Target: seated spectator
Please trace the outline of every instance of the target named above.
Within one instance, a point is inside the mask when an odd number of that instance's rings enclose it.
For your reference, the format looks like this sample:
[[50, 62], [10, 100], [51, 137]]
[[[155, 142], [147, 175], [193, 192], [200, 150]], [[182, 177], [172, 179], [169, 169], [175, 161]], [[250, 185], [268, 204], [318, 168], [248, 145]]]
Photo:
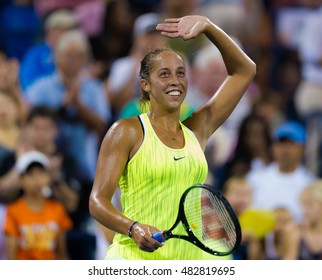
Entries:
[[25, 54], [21, 60], [20, 75], [21, 86], [24, 91], [38, 79], [44, 76], [51, 74], [55, 71], [55, 67], [54, 56], [53, 50], [58, 40], [63, 33], [76, 27], [77, 25], [77, 21], [76, 17], [72, 11], [62, 10], [58, 10], [54, 12], [45, 20], [44, 25], [45, 37], [43, 42], [37, 44], [30, 47]]
[[274, 208], [275, 224], [274, 229], [265, 235], [264, 244], [263, 256], [259, 258], [271, 260], [293, 260], [298, 259], [299, 243], [299, 228], [292, 215], [286, 208], [280, 207], [275, 209]]
[[47, 107], [39, 106], [34, 106], [29, 112], [24, 129], [27, 144], [29, 149], [38, 151], [46, 155], [50, 162], [49, 169], [52, 180], [52, 183], [47, 191], [47, 195], [54, 198], [62, 203], [67, 211], [71, 214], [77, 210], [81, 191], [81, 183], [78, 179], [80, 175], [78, 174], [77, 165], [74, 159], [66, 153], [65, 153], [57, 146], [56, 141], [58, 134], [57, 119], [55, 111]]
[[19, 174], [20, 182], [23, 192], [23, 196], [7, 206], [6, 217], [4, 228], [8, 260], [41, 260], [68, 259], [66, 244], [66, 232], [72, 227], [72, 223], [63, 206], [60, 202], [51, 200], [45, 197], [43, 192], [46, 186], [50, 183], [49, 160], [41, 153], [35, 151], [31, 151], [24, 154], [18, 159], [16, 167]]
[[92, 182], [95, 173], [98, 150], [101, 137], [106, 130], [108, 126], [111, 115], [108, 102], [104, 92], [102, 83], [98, 80], [90, 78], [87, 74], [86, 70], [86, 66], [89, 62], [90, 50], [86, 36], [80, 31], [75, 30], [67, 32], [60, 37], [55, 49], [55, 61], [57, 69], [54, 73], [49, 76], [39, 79], [30, 87], [26, 93], [26, 98], [31, 107], [42, 105], [50, 107], [58, 112], [59, 132], [59, 139], [61, 147], [76, 160], [81, 169], [82, 181]]
[[265, 232], [271, 227], [272, 221], [268, 212], [263, 211], [260, 209], [254, 209], [252, 206], [252, 202], [253, 196], [251, 187], [245, 176], [231, 176], [225, 183], [223, 187], [223, 193], [232, 207], [240, 222], [242, 233], [242, 240], [241, 245], [233, 255], [235, 259], [257, 259], [259, 255], [262, 240]]
[[221, 175], [224, 181], [231, 176], [236, 175], [245, 175], [250, 172], [254, 172], [268, 165], [272, 161], [271, 142], [271, 131], [268, 122], [262, 117], [256, 114], [248, 114], [242, 121], [238, 129], [237, 136], [237, 142], [232, 154], [231, 160], [228, 160]]
[[290, 211], [296, 222], [300, 222], [303, 218], [301, 212], [299, 201], [299, 197], [302, 190], [310, 183], [315, 180], [315, 176], [308, 171], [302, 163], [306, 134], [305, 130], [300, 124], [293, 121], [287, 121], [278, 126], [274, 132], [272, 148], [273, 156], [273, 162], [266, 167], [255, 172], [252, 172], [247, 176], [253, 191], [253, 207], [273, 210], [279, 207], [283, 207]]
[[322, 180], [318, 179], [303, 190], [300, 197], [302, 209], [304, 217], [303, 222], [301, 225], [301, 236], [299, 254], [299, 259], [304, 260], [322, 260], [322, 244], [321, 240], [322, 232]]

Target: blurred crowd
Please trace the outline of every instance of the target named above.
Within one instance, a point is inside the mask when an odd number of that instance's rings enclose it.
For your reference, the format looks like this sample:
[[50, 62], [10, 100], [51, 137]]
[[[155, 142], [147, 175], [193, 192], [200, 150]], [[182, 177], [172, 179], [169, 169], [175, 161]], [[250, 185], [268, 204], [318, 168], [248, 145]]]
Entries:
[[[162, 37], [155, 29], [156, 24], [165, 18], [196, 14], [205, 15], [230, 35], [257, 64], [257, 76], [232, 114], [211, 138], [206, 148], [209, 171], [207, 182], [223, 191], [240, 219], [243, 233], [242, 246], [231, 257], [235, 259], [322, 259], [322, 155], [322, 40], [322, 0], [92, 0], [0, 0], [0, 228], [0, 259], [28, 258], [91, 259], [102, 259], [113, 237], [113, 233], [100, 226], [89, 215], [88, 200], [93, 181], [100, 142], [113, 121], [137, 115], [149, 109], [140, 107], [139, 69], [141, 60], [147, 51], [156, 47], [169, 46], [183, 53], [187, 59], [189, 91], [182, 109], [182, 119], [186, 118], [215, 92], [226, 77], [227, 73], [219, 51], [202, 37], [187, 41]], [[121, 210], [119, 193], [115, 193], [114, 205]], [[35, 164], [42, 167], [43, 174], [39, 174], [32, 168]], [[32, 226], [32, 219], [43, 222], [42, 226]], [[51, 253], [40, 255], [36, 251], [45, 248]], [[51, 219], [56, 221], [58, 228], [50, 224]], [[30, 223], [30, 227], [22, 228], [25, 221]]]

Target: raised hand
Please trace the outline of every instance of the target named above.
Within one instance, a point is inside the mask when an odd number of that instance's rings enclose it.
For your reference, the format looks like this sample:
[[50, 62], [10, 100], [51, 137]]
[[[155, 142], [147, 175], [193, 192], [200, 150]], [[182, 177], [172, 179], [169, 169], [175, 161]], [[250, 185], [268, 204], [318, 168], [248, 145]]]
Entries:
[[185, 40], [193, 39], [205, 31], [210, 22], [207, 17], [195, 15], [190, 16], [186, 16], [181, 18], [171, 18], [165, 19], [164, 23], [161, 23], [157, 25], [156, 29], [160, 31], [162, 35], [171, 38], [176, 38], [180, 37]]

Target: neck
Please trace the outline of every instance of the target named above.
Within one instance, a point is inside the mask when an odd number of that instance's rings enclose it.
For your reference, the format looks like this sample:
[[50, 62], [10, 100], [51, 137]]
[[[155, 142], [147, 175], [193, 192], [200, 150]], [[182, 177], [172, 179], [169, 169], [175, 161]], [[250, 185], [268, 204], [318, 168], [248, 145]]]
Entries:
[[167, 130], [176, 131], [181, 130], [181, 128], [179, 120], [179, 114], [176, 112], [168, 114], [158, 114], [154, 112], [150, 111], [148, 112], [148, 116], [152, 125], [158, 128], [167, 129]]
[[37, 195], [32, 194], [32, 195], [25, 194], [24, 198], [28, 206], [32, 209], [36, 211], [37, 211], [41, 210], [45, 201], [45, 197], [41, 194]]
[[295, 171], [298, 167], [298, 165], [293, 164], [291, 165], [278, 165], [279, 171], [282, 173], [291, 173]]

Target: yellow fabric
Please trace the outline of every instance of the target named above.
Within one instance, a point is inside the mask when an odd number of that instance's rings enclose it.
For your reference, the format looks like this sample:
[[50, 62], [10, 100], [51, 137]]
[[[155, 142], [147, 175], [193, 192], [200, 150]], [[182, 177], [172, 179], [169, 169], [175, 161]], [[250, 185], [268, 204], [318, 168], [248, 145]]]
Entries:
[[261, 239], [265, 237], [265, 236], [268, 232], [272, 231], [275, 225], [275, 216], [273, 211], [260, 209], [248, 209], [246, 210], [240, 214], [239, 219], [242, 231], [245, 232], [251, 232], [257, 237]]
[[[208, 168], [204, 153], [199, 144], [194, 134], [186, 127], [181, 123], [182, 128], [185, 140], [185, 146], [181, 149], [173, 149], [168, 147], [162, 143], [155, 133], [146, 113], [139, 115], [144, 128], [144, 139], [140, 148], [127, 165], [122, 175], [120, 182], [122, 208], [124, 215], [139, 222], [156, 226], [160, 230], [170, 229], [177, 217], [179, 201], [182, 194], [187, 188], [195, 184], [203, 183], [207, 177]], [[211, 257], [204, 255], [203, 251], [194, 245], [186, 241], [172, 238], [166, 241], [164, 246], [152, 253], [144, 252], [138, 248], [134, 241], [126, 235], [116, 234], [113, 243], [109, 248], [105, 259], [154, 260], [202, 259]], [[174, 233], [185, 233], [181, 224], [176, 230], [175, 228]]]

